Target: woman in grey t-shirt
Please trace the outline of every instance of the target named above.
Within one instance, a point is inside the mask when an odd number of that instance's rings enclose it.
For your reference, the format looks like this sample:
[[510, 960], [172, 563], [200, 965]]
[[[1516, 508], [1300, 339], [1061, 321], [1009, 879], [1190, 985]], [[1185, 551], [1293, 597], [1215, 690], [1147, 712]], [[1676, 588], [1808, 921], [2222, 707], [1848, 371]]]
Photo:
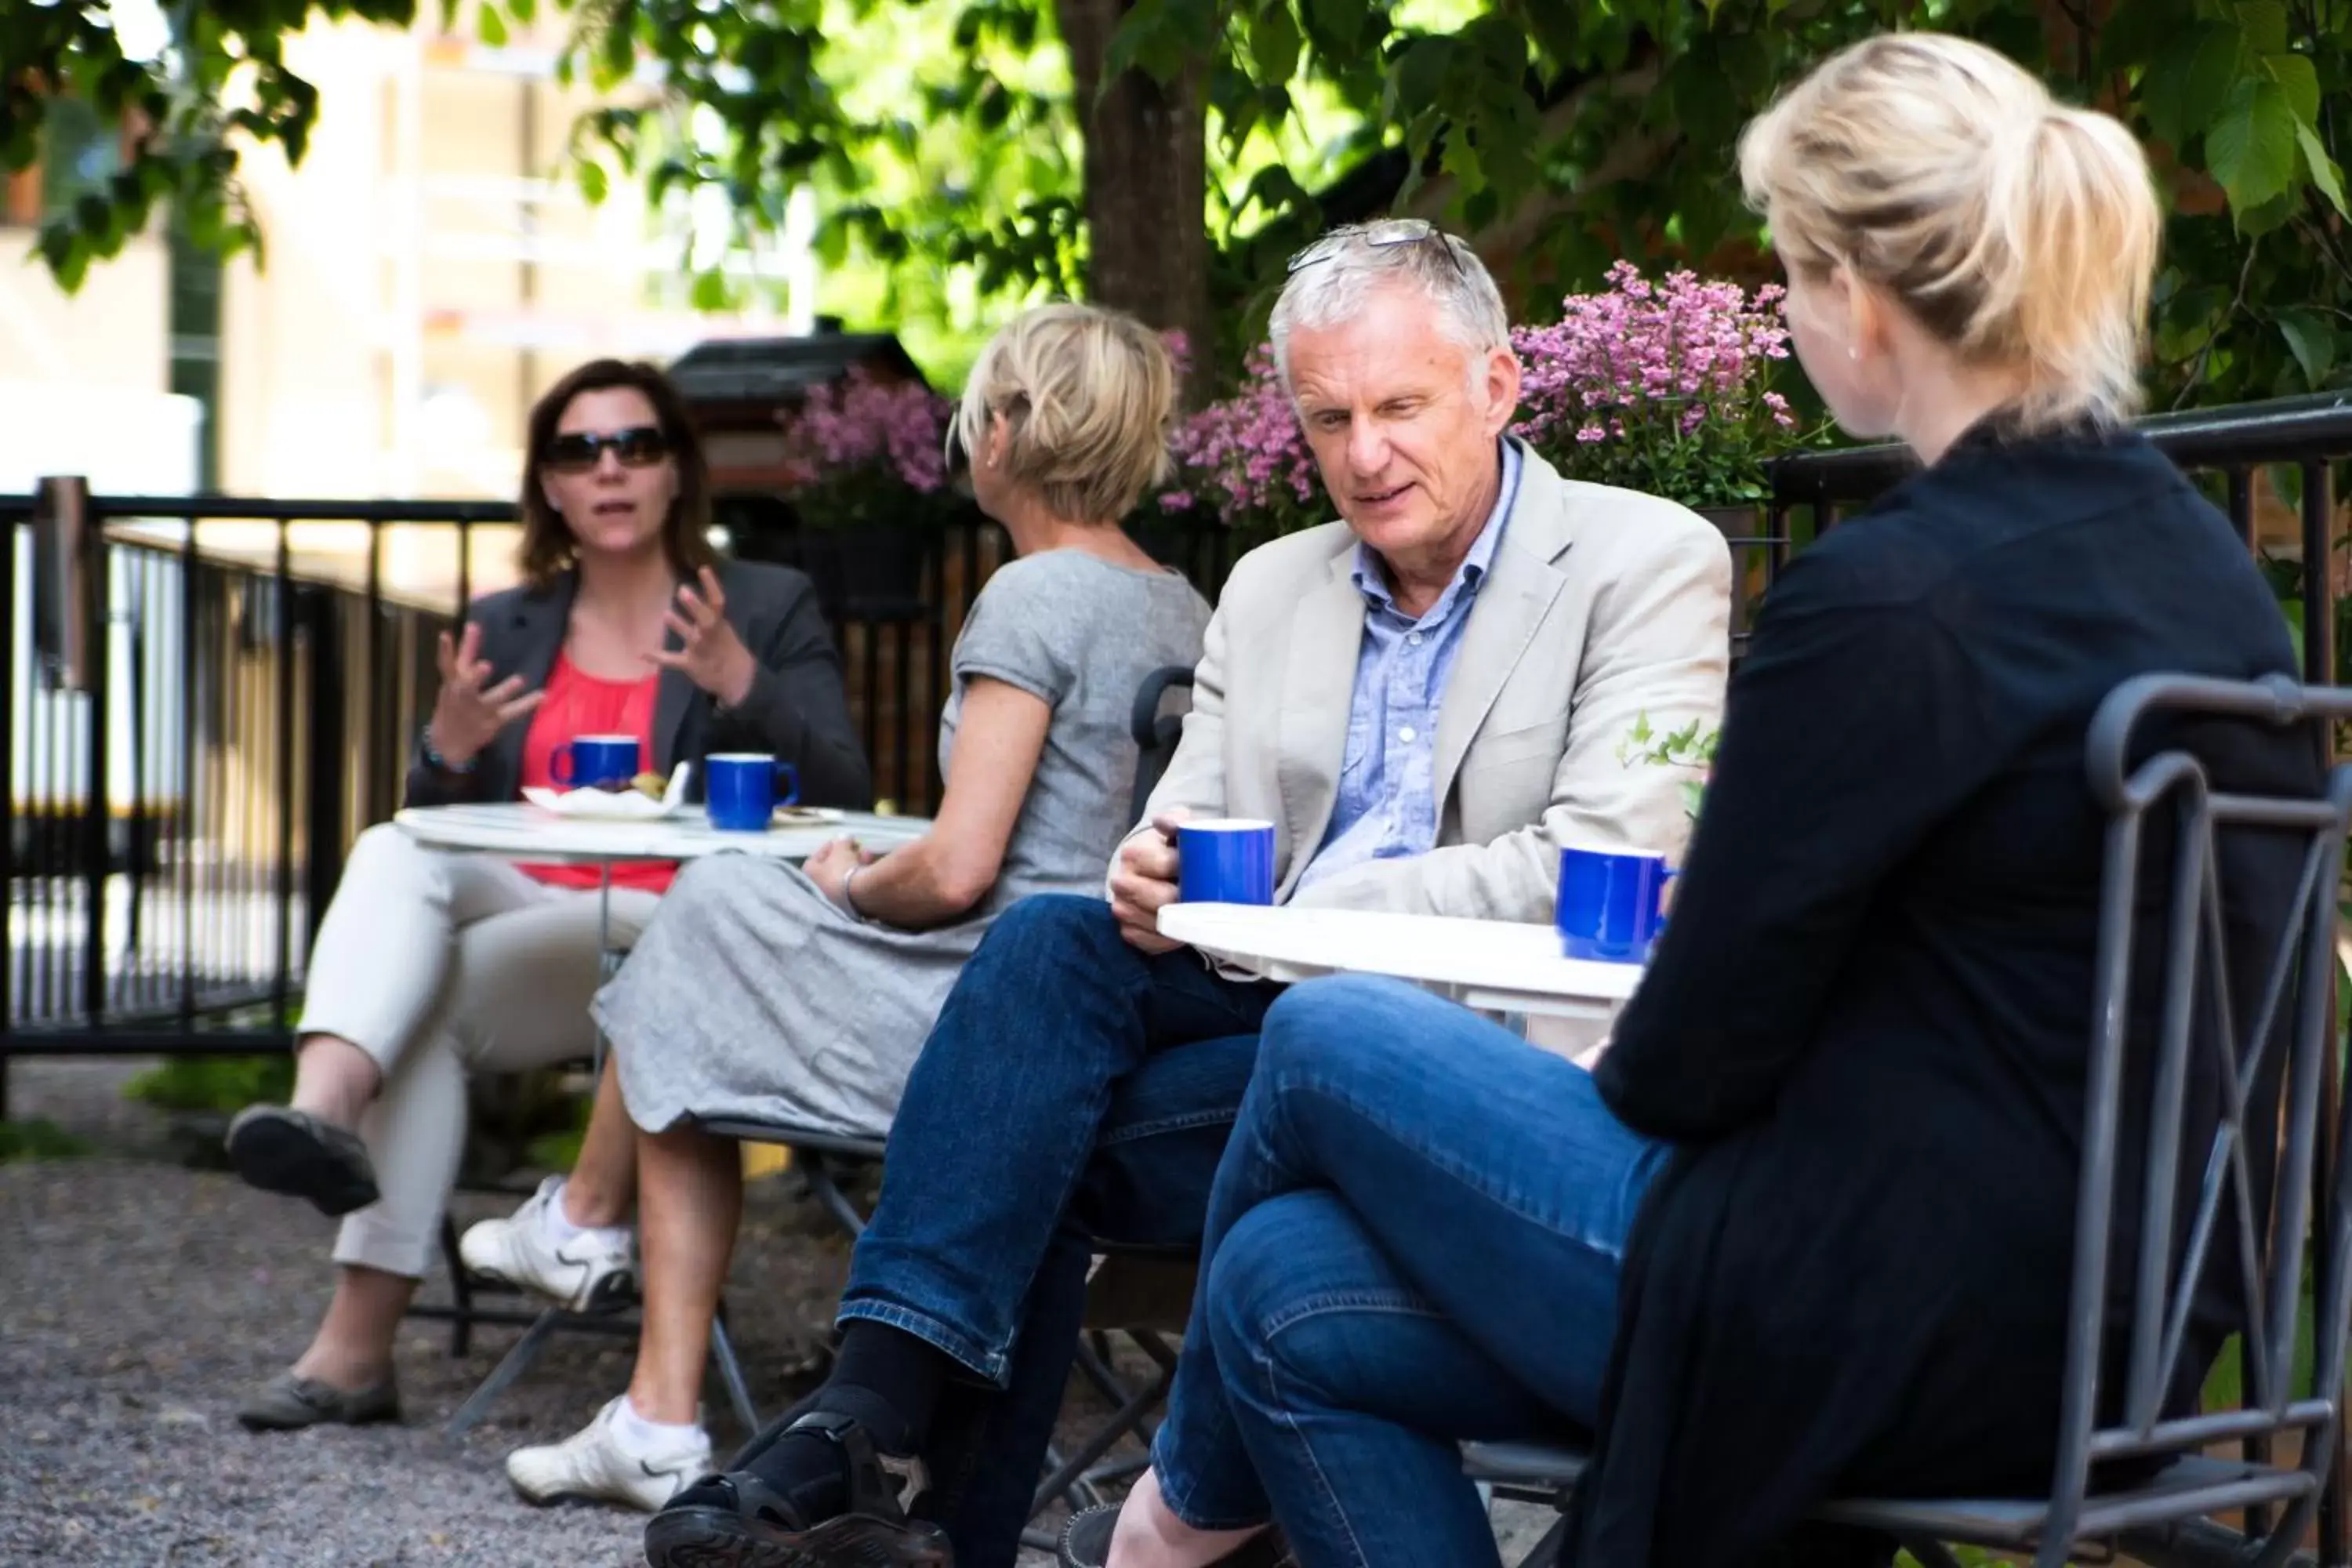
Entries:
[[[940, 1008], [993, 914], [1028, 893], [1097, 890], [1129, 818], [1137, 753], [1128, 726], [1138, 687], [1153, 668], [1195, 662], [1211, 609], [1194, 589], [1137, 549], [1118, 524], [1164, 471], [1175, 376], [1159, 339], [1131, 318], [1076, 305], [1032, 310], [999, 333], [979, 357], [950, 440], [970, 455], [975, 498], [1008, 531], [1020, 558], [990, 578], [956, 643], [940, 746], [946, 789], [934, 826], [922, 838], [877, 859], [845, 839], [797, 868], [761, 856], [720, 856], [688, 865], [593, 1012], [612, 1042], [637, 1152], [645, 1324], [631, 1386], [569, 1440], [509, 1455], [509, 1476], [527, 1498], [595, 1497], [650, 1510], [712, 1468], [697, 1406], [710, 1327], [741, 1205], [738, 1146], [703, 1132], [688, 1118], [746, 1117], [845, 1134], [882, 1134]], [[627, 1215], [582, 1212], [553, 1180], [512, 1216], [474, 1226], [462, 1243], [468, 1265], [565, 1301], [595, 1297], [594, 1259], [628, 1257], [625, 1248], [579, 1245], [581, 1229], [611, 1233]]]

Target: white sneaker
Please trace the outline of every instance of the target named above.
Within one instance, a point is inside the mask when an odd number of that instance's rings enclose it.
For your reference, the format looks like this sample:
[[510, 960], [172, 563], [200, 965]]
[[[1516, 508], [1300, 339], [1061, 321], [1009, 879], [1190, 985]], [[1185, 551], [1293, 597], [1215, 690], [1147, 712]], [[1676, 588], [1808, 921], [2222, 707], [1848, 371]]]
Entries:
[[559, 1243], [551, 1233], [550, 1221], [561, 1216], [550, 1207], [559, 1203], [564, 1179], [555, 1175], [543, 1181], [537, 1193], [509, 1216], [479, 1222], [467, 1228], [458, 1243], [462, 1262], [474, 1273], [537, 1293], [575, 1312], [611, 1311], [629, 1303], [635, 1297], [636, 1279], [632, 1237], [627, 1228], [572, 1228], [572, 1235]]
[[711, 1471], [711, 1447], [706, 1432], [698, 1425], [689, 1438], [651, 1456], [630, 1451], [615, 1426], [625, 1394], [608, 1403], [585, 1428], [558, 1444], [518, 1449], [509, 1456], [505, 1466], [511, 1483], [524, 1498], [539, 1505], [571, 1500], [611, 1501], [647, 1512], [658, 1511], [678, 1491]]

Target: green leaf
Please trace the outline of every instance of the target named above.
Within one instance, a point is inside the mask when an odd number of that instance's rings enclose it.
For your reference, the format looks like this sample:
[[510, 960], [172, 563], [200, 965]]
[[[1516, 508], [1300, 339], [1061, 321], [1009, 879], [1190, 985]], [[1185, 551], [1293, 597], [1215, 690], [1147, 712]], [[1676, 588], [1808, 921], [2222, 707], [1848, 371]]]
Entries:
[[2264, 70], [2285, 90], [2297, 121], [2305, 125], [2316, 124], [2320, 101], [2320, 87], [2315, 65], [2309, 58], [2293, 53], [2273, 53], [2263, 57], [2261, 63]]
[[715, 312], [726, 310], [729, 305], [729, 294], [725, 278], [721, 272], [712, 269], [698, 274], [694, 279], [690, 298], [692, 308], [699, 311]]
[[2181, 31], [2157, 55], [2140, 86], [2141, 108], [2157, 137], [2177, 148], [2207, 129], [2222, 109], [2239, 72], [2240, 35], [2234, 27], [2210, 22]]
[[2299, 123], [2294, 130], [2312, 181], [2340, 215], [2352, 218], [2352, 207], [2347, 207], [2341, 170], [2329, 156], [2326, 147], [2309, 125]]
[[2288, 47], [2288, 17], [2284, 5], [2279, 0], [2240, 0], [2235, 9], [2248, 47], [2257, 53], [2269, 54], [2284, 50]]
[[582, 158], [576, 165], [576, 179], [583, 199], [592, 206], [603, 205], [608, 195], [608, 178], [602, 165], [591, 159]]
[[2296, 121], [2284, 89], [2273, 80], [2250, 77], [2241, 80], [2205, 137], [2205, 153], [2210, 173], [2223, 185], [2232, 207], [2242, 215], [2288, 191], [2294, 179], [2296, 152]]
[[1258, 12], [1250, 28], [1251, 55], [1256, 79], [1262, 84], [1276, 86], [1289, 82], [1297, 69], [1302, 40], [1286, 0], [1277, 0]]
[[2334, 364], [2336, 346], [2334, 324], [2327, 316], [2308, 308], [2295, 307], [2280, 311], [2277, 324], [2310, 389], [2321, 391]]
[[477, 30], [482, 43], [490, 48], [504, 48], [509, 41], [509, 33], [504, 20], [495, 5], [486, 4], [479, 6], [477, 16]]

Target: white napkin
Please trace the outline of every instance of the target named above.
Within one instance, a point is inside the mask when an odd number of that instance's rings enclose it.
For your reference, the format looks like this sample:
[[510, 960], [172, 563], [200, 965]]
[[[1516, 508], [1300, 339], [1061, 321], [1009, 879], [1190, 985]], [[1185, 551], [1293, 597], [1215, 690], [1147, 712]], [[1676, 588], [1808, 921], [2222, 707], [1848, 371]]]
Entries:
[[589, 788], [562, 791], [539, 786], [526, 786], [521, 793], [526, 801], [555, 815], [575, 819], [635, 822], [656, 820], [675, 814], [683, 804], [691, 764], [682, 761], [673, 769], [661, 801], [654, 800], [632, 787], [617, 792]]

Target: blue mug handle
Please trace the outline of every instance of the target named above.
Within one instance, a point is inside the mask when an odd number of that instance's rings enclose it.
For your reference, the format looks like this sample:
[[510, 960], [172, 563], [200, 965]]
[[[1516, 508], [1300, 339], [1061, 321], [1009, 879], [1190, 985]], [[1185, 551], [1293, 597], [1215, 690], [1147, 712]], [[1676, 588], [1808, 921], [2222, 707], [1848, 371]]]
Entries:
[[776, 804], [788, 806], [797, 804], [800, 787], [796, 766], [787, 762], [779, 762], [774, 766], [779, 782], [776, 795]]

